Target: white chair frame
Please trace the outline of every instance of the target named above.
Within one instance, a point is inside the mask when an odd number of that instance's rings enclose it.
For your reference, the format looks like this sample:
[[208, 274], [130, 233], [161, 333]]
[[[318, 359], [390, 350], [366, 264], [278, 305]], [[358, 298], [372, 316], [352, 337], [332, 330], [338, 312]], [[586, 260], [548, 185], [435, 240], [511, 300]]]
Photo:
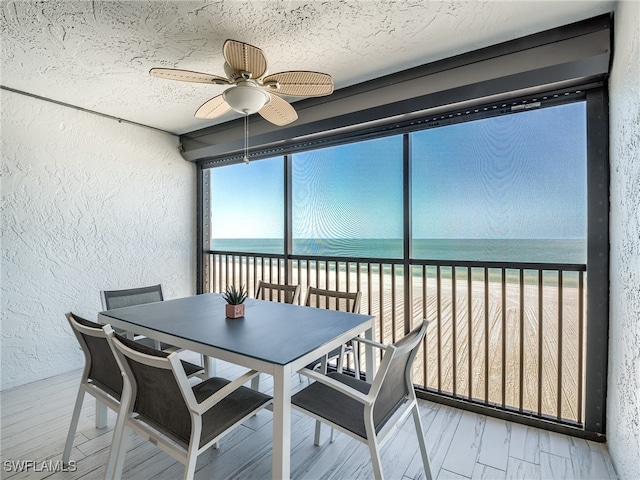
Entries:
[[[376, 435], [373, 416], [373, 408], [392, 360], [397, 349], [394, 345], [385, 345], [362, 338], [356, 337], [355, 341], [381, 349], [384, 353], [381, 363], [368, 394], [363, 393], [318, 372], [306, 368], [299, 370], [302, 374], [314, 380], [322, 383], [356, 400], [364, 405], [365, 425], [367, 440], [338, 424], [334, 423], [307, 410], [294, 405], [291, 406], [297, 409], [317, 420], [314, 441], [314, 445], [318, 446], [320, 442], [320, 421], [368, 445], [372, 461], [375, 478], [380, 480], [384, 479], [380, 455], [380, 449], [390, 437], [390, 433], [411, 413], [413, 417], [415, 427], [418, 438], [419, 448], [427, 480], [432, 480], [432, 476], [429, 463], [419, 409], [412, 382], [408, 399], [385, 424], [380, 432]], [[422, 329], [426, 330], [428, 321], [424, 320]], [[419, 337], [424, 338], [424, 332]], [[411, 383], [411, 377], [406, 380]], [[411, 373], [409, 368], [408, 376]]]
[[[132, 292], [148, 290], [149, 292], [158, 293], [161, 302], [164, 300], [164, 296], [161, 283], [153, 286], [113, 290], [101, 290], [100, 292], [101, 304], [104, 311], [109, 310], [109, 301], [107, 297], [111, 294], [120, 294], [125, 297], [128, 292]], [[129, 332], [126, 332], [116, 329], [117, 333], [124, 334], [129, 338], [134, 339], [146, 338], [141, 335], [135, 335]], [[161, 347], [161, 342], [157, 340], [153, 340], [153, 347], [160, 351]], [[176, 347], [172, 347], [164, 351], [169, 351]]]
[[[113, 330], [107, 336], [125, 377], [120, 411], [117, 420], [108, 464], [113, 464], [112, 477], [119, 479], [123, 468], [126, 453], [128, 436], [125, 432], [128, 428], [149, 439], [162, 450], [185, 465], [184, 479], [192, 479], [195, 471], [197, 457], [209, 448], [216, 445], [219, 440], [255, 414], [256, 410], [250, 413], [204, 445], [199, 447], [202, 430], [202, 415], [234, 391], [260, 373], [252, 369], [231, 382], [201, 403], [197, 402], [188, 379], [181, 366], [180, 359], [175, 351], [166, 357], [159, 357], [143, 354], [128, 347], [116, 339]], [[133, 410], [137, 388], [133, 374], [126, 360], [125, 355], [140, 363], [153, 367], [172, 371], [179, 386], [191, 417], [192, 424], [190, 441], [187, 448], [154, 429], [137, 417]], [[271, 404], [272, 400], [263, 405], [261, 409]]]
[[[300, 284], [292, 285], [270, 283], [259, 280], [255, 295], [256, 299], [285, 303], [296, 304], [298, 301], [300, 293]], [[259, 390], [260, 380], [260, 374], [251, 380], [251, 388], [255, 390]], [[291, 294], [290, 301], [287, 301], [287, 294]], [[275, 292], [277, 294], [276, 298], [273, 298]]]
[[[159, 301], [164, 301], [164, 294], [162, 288], [162, 284], [149, 286], [115, 290], [100, 290], [100, 296], [103, 310], [109, 310], [108, 301], [108, 296], [112, 294], [122, 294], [122, 296], [127, 296], [127, 293], [136, 292], [142, 292], [146, 291], [150, 293], [156, 293], [159, 297]], [[204, 370], [204, 373], [197, 373], [193, 375], [202, 378], [206, 376], [207, 370], [212, 370], [208, 373], [215, 374], [215, 363], [212, 365], [207, 356], [201, 354], [201, 364]], [[160, 341], [148, 338], [149, 344], [147, 345], [158, 350], [162, 350], [168, 353], [183, 350], [174, 346], [165, 346], [164, 350]], [[119, 334], [124, 335], [128, 338], [138, 340], [145, 339], [144, 335], [137, 335], [118, 329], [113, 329]]]
[[[292, 285], [270, 283], [259, 280], [255, 295], [255, 299], [259, 299], [294, 304], [298, 301], [300, 294], [300, 284]], [[291, 300], [287, 299], [287, 294], [291, 294]], [[273, 298], [275, 293], [277, 293], [276, 298]]]
[[[120, 409], [121, 404], [118, 400], [94, 383], [88, 378], [91, 366], [92, 358], [90, 351], [81, 334], [104, 339], [108, 341], [107, 337], [108, 332], [112, 331], [111, 326], [104, 326], [99, 332], [92, 328], [80, 324], [73, 319], [71, 313], [67, 313], [66, 316], [69, 321], [81, 347], [85, 356], [85, 363], [76, 400], [62, 459], [64, 467], [68, 465], [74, 440], [78, 425], [85, 394], [93, 396], [96, 400], [96, 428], [100, 429], [106, 427], [107, 421], [107, 407], [118, 413]], [[106, 475], [111, 473], [114, 465], [110, 463], [107, 467]]]
[[[346, 310], [350, 313], [359, 313], [360, 309], [361, 295], [361, 291], [353, 292], [346, 292], [320, 289], [315, 287], [309, 286], [307, 292], [305, 300], [305, 306], [311, 306], [311, 299], [314, 295], [320, 304], [319, 298], [325, 298], [325, 302], [328, 302], [328, 299], [335, 299], [337, 303], [340, 299], [353, 302], [350, 309]], [[321, 359], [320, 366], [321, 372], [326, 374], [328, 362], [334, 358], [337, 359], [336, 369], [340, 374], [343, 370], [343, 360], [345, 356], [352, 355], [354, 360], [354, 369], [356, 378], [360, 378], [360, 370], [359, 351], [358, 344], [352, 342], [351, 346], [341, 345], [340, 354], [336, 357], [330, 358], [327, 354]], [[325, 303], [325, 307], [318, 305], [315, 308], [329, 308]]]

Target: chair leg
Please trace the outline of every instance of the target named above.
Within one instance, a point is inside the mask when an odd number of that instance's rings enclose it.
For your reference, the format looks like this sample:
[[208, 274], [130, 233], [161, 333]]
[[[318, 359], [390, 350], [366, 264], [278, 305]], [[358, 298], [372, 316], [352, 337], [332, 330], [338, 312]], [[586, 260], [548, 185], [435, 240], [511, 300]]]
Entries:
[[[129, 430], [125, 425], [118, 426], [118, 422], [114, 430], [111, 448], [105, 474], [105, 480], [120, 480], [122, 475], [129, 437]], [[121, 422], [124, 424], [124, 418]]]
[[[340, 349], [340, 353], [337, 359], [336, 364], [336, 369], [337, 373], [343, 373], [344, 363], [344, 359], [348, 354], [345, 350], [345, 345], [343, 344]], [[325, 373], [326, 375], [326, 370]]]
[[314, 437], [314, 445], [319, 447], [320, 443], [321, 423], [319, 420], [316, 420], [315, 432]]
[[416, 432], [418, 437], [418, 441], [421, 455], [424, 469], [427, 480], [432, 480], [432, 476], [425, 443], [423, 430], [420, 417], [419, 408], [416, 402], [412, 411]]
[[124, 461], [124, 457], [126, 454], [126, 443], [125, 438], [128, 438], [126, 428], [124, 425], [125, 415], [123, 411], [122, 415], [119, 411], [113, 433], [112, 441], [104, 478], [107, 480], [115, 478], [120, 478]]
[[326, 354], [321, 360], [321, 365], [320, 370], [322, 373], [322, 374], [326, 375], [328, 370], [328, 358]]
[[78, 392], [77, 396], [66, 442], [62, 460], [64, 467], [68, 465], [75, 435], [77, 428], [84, 398], [85, 392], [81, 385]]
[[368, 444], [370, 452], [374, 477], [377, 480], [383, 480], [384, 477], [383, 474], [379, 450], [377, 443], [377, 439], [375, 437], [369, 439]]
[[189, 449], [187, 456], [187, 460], [185, 466], [183, 480], [190, 480], [194, 477], [197, 460], [198, 455], [197, 450], [198, 450], [196, 446], [192, 444]]
[[352, 342], [352, 351], [354, 359], [355, 378], [360, 379], [360, 363], [359, 346], [358, 342]]

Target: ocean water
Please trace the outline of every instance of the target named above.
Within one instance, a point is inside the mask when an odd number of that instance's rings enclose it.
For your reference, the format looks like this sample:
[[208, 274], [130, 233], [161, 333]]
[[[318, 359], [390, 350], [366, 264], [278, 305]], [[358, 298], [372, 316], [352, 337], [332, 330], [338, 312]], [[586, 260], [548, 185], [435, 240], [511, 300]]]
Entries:
[[[576, 239], [415, 239], [412, 245], [413, 259], [475, 261], [561, 263], [582, 264], [586, 263], [586, 240]], [[293, 254], [304, 256], [326, 256], [397, 259], [402, 258], [403, 248], [402, 239], [293, 239]], [[274, 254], [282, 254], [284, 244], [282, 239], [211, 239], [211, 250], [235, 252]]]

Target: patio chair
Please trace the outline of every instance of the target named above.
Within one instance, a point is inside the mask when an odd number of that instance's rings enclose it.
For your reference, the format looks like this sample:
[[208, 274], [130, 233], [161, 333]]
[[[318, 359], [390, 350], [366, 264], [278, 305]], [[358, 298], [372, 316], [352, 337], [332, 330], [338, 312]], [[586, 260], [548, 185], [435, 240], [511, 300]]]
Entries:
[[[321, 289], [309, 286], [306, 294], [305, 305], [320, 308], [324, 308], [343, 311], [351, 313], [359, 313], [360, 307], [361, 292], [345, 292]], [[350, 341], [347, 344], [337, 348], [328, 353], [325, 357], [309, 364], [306, 368], [313, 369], [320, 367], [324, 374], [327, 370], [327, 362], [337, 359], [337, 371], [342, 373], [343, 365], [343, 358], [349, 355], [353, 355], [354, 361], [354, 367], [356, 378], [360, 378], [360, 367], [358, 346]]]
[[258, 299], [274, 301], [293, 304], [297, 302], [300, 294], [300, 285], [285, 285], [265, 282], [260, 280], [256, 291], [255, 298]]
[[[164, 300], [161, 284], [151, 286], [127, 289], [113, 290], [104, 290], [100, 291], [103, 310], [108, 310], [162, 301]], [[173, 346], [139, 335], [132, 336], [135, 340], [155, 349], [166, 350], [174, 348]], [[118, 328], [114, 329], [119, 333], [125, 333]]]
[[[63, 454], [63, 464], [68, 465], [75, 435], [77, 428], [85, 394], [89, 394], [96, 398], [96, 428], [105, 428], [107, 419], [107, 407], [117, 412], [120, 408], [120, 402], [123, 389], [123, 382], [121, 370], [117, 363], [112, 350], [108, 343], [105, 328], [112, 328], [87, 320], [70, 312], [66, 316], [85, 356], [85, 363]], [[190, 376], [201, 371], [201, 367], [181, 360], [181, 366], [185, 375]]]
[[[413, 361], [425, 335], [428, 322], [425, 320], [405, 337], [394, 344], [386, 346], [366, 339], [354, 338], [357, 342], [371, 345], [385, 351], [381, 363], [372, 384], [367, 383], [356, 378], [337, 372], [324, 375], [312, 370], [304, 369], [300, 371], [315, 381], [292, 397], [292, 407], [351, 436], [364, 443], [368, 443], [375, 479], [383, 479], [383, 473], [380, 457], [380, 448], [388, 438], [394, 427], [412, 413], [425, 473], [428, 480], [432, 479], [426, 448], [419, 410], [412, 381], [412, 367]], [[319, 446], [320, 427], [317, 422], [314, 443]]]
[[149, 351], [145, 346], [121, 336], [110, 330], [107, 335], [125, 377], [122, 399], [122, 407], [118, 416], [114, 435], [118, 438], [112, 445], [109, 460], [116, 478], [121, 474], [124, 463], [129, 428], [149, 439], [154, 444], [185, 465], [184, 479], [193, 478], [197, 457], [245, 420], [273, 402], [270, 396], [242, 386], [259, 372], [252, 370], [232, 381], [217, 377], [210, 378], [192, 387], [182, 369], [176, 352]]
[[[265, 282], [260, 280], [257, 287], [255, 297], [257, 299], [293, 304], [297, 303], [300, 295], [300, 285], [287, 285]], [[257, 375], [251, 382], [251, 389], [259, 390], [260, 375]]]
[[69, 312], [66, 317], [80, 345], [85, 357], [85, 363], [80, 383], [62, 459], [64, 466], [68, 465], [83, 403], [85, 394], [92, 395], [96, 400], [96, 428], [102, 428], [106, 426], [106, 408], [100, 408], [100, 404], [118, 413], [123, 385], [121, 372], [106, 338], [106, 334], [101, 325], [78, 316]]

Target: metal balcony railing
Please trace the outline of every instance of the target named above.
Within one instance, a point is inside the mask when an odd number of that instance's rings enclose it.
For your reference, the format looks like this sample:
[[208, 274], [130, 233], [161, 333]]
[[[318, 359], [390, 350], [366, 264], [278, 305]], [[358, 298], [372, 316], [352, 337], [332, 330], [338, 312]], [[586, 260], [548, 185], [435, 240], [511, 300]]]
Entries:
[[414, 382], [418, 390], [429, 395], [456, 400], [476, 407], [507, 412], [546, 424], [552, 422], [580, 428], [583, 423], [584, 381], [586, 266], [579, 264], [551, 264], [435, 261], [386, 259], [311, 257], [208, 251], [205, 263], [205, 292], [223, 292], [228, 284], [245, 285], [253, 297], [259, 280], [302, 285], [300, 303], [304, 304], [306, 288], [312, 286], [329, 289], [362, 292], [361, 312], [376, 316], [376, 340], [386, 343], [398, 340], [424, 317], [431, 321], [422, 350], [415, 361]]

